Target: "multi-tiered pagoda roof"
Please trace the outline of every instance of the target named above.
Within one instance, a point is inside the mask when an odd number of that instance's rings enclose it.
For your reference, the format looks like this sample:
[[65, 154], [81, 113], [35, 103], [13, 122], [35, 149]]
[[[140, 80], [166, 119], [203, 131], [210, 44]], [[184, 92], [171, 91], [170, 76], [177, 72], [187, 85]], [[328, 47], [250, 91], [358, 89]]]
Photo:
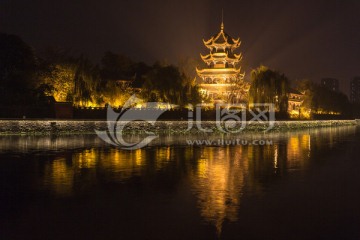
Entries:
[[207, 41], [203, 40], [205, 46], [212, 50], [214, 48], [225, 48], [223, 47], [235, 49], [239, 47], [241, 43], [239, 38], [237, 39], [235, 39], [231, 37], [226, 33], [224, 31], [224, 25], [222, 22], [221, 26], [221, 30], [218, 34], [214, 35]]
[[203, 69], [196, 69], [199, 76], [205, 80], [207, 78], [234, 78], [238, 77], [242, 78], [244, 74], [240, 74], [240, 68], [236, 68], [236, 65], [242, 60], [242, 55], [234, 53], [234, 50], [238, 48], [241, 43], [239, 38], [235, 39], [228, 35], [224, 30], [224, 25], [222, 22], [221, 26], [221, 30], [218, 34], [214, 35], [207, 41], [203, 40], [204, 44], [211, 52], [205, 56], [200, 54], [202, 60], [206, 63], [208, 67]]

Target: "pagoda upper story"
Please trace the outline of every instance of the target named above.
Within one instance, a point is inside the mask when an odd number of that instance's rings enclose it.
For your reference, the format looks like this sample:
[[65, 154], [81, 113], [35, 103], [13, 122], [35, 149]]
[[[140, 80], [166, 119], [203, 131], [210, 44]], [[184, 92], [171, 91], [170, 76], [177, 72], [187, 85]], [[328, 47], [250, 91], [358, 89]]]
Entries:
[[224, 25], [225, 24], [221, 23], [221, 29], [219, 33], [213, 36], [207, 41], [203, 40], [205, 46], [210, 50], [209, 54], [204, 56], [200, 54], [203, 61], [207, 64], [207, 68], [203, 69], [197, 69], [198, 75], [203, 79], [204, 83], [211, 82], [216, 78], [225, 80], [226, 79], [243, 78], [243, 74], [240, 74], [240, 68], [236, 67], [242, 58], [242, 54], [237, 54], [233, 51], [238, 48], [241, 43], [239, 38], [235, 39], [228, 35], [224, 30]]

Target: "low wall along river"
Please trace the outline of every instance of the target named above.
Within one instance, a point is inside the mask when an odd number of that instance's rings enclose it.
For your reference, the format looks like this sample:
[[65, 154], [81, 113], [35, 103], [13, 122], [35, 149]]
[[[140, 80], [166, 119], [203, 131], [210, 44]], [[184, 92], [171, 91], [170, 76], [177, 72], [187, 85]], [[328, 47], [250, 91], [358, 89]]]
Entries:
[[[108, 126], [108, 121], [77, 120], [0, 120], [0, 135], [10, 135], [14, 134], [19, 135], [26, 135], [73, 134], [94, 134], [95, 130], [107, 130]], [[195, 121], [191, 130], [187, 131], [189, 127], [189, 122], [185, 121], [158, 121], [153, 125], [147, 122], [139, 121], [135, 121], [128, 124], [124, 133], [134, 134], [139, 133], [145, 133], [145, 131], [164, 133], [188, 133], [201, 132], [197, 126]], [[325, 120], [323, 121], [276, 121], [271, 131], [279, 131], [296, 130], [310, 128], [322, 127], [343, 126], [356, 125], [358, 121], [356, 120]], [[243, 131], [265, 131], [269, 126], [268, 122], [263, 123], [255, 122], [247, 125]], [[219, 131], [215, 121], [203, 121], [198, 123], [203, 129], [212, 129], [215, 133]], [[237, 124], [241, 125], [241, 121]]]

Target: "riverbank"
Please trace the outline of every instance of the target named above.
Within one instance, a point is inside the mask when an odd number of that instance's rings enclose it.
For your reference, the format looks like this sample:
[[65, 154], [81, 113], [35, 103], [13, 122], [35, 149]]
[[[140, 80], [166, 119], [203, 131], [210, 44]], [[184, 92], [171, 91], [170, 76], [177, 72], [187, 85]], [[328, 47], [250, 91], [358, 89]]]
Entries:
[[[105, 121], [95, 120], [0, 120], [0, 135], [45, 135], [82, 134], [94, 134], [95, 130], [102, 131], [107, 131], [109, 122]], [[147, 122], [139, 121], [136, 121], [128, 123], [123, 132], [127, 134], [139, 134], [148, 132], [163, 133], [178, 133], [183, 134], [200, 132], [204, 129], [215, 132], [221, 132], [221, 129], [225, 130], [224, 124], [219, 124], [215, 121], [190, 122], [186, 121], [156, 121], [153, 125]], [[269, 131], [284, 131], [300, 129], [325, 127], [340, 126], [346, 126], [357, 125], [357, 120], [317, 120], [315, 121], [275, 121], [273, 126]], [[243, 126], [243, 132], [257, 132], [266, 131], [269, 127], [269, 122], [255, 122], [251, 123], [247, 122], [237, 122], [235, 126], [231, 126], [232, 129], [238, 129]]]

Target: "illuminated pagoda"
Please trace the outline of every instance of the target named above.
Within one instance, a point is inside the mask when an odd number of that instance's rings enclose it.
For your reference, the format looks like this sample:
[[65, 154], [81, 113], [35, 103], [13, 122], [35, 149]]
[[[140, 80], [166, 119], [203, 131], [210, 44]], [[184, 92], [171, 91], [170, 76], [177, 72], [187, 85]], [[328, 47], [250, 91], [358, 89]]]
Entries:
[[202, 79], [199, 85], [201, 93], [214, 103], [236, 103], [241, 102], [244, 95], [244, 91], [248, 91], [239, 83], [243, 83], [245, 73], [241, 73], [241, 67], [237, 67], [242, 58], [241, 53], [237, 54], [233, 51], [238, 48], [241, 43], [239, 38], [235, 39], [224, 32], [224, 24], [222, 20], [220, 33], [213, 36], [207, 41], [203, 40], [204, 44], [210, 51], [209, 55], [204, 56], [200, 54], [202, 60], [206, 63], [207, 67], [203, 69], [196, 69], [198, 76]]

